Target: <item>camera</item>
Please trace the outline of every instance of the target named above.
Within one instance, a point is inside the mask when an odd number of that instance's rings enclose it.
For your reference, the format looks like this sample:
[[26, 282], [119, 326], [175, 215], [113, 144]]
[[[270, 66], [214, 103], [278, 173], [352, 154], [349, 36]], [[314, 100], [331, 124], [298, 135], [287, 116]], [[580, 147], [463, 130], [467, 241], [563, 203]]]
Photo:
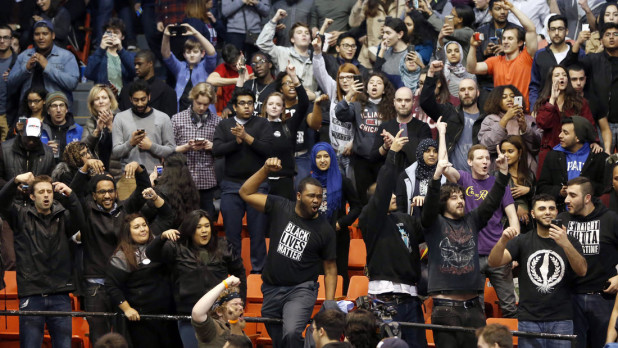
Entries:
[[378, 321], [379, 333], [381, 338], [385, 338], [394, 337], [401, 338], [402, 334], [400, 326], [398, 322], [393, 321], [393, 316], [397, 314], [396, 306], [396, 302], [385, 302], [378, 299], [372, 299], [367, 296], [362, 296], [356, 299], [357, 308], [367, 310], [373, 313], [376, 317]]

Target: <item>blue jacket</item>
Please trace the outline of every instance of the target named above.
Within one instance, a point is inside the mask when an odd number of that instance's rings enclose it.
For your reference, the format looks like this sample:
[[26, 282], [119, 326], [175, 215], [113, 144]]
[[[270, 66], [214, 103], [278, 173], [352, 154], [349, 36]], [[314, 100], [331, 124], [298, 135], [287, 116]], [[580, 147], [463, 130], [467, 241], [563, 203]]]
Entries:
[[[83, 127], [74, 122], [69, 128], [66, 133], [66, 144], [77, 141], [81, 141], [83, 131]], [[40, 137], [43, 144], [47, 144], [50, 140], [52, 132], [50, 127], [47, 123], [43, 122], [42, 125], [41, 137]], [[69, 117], [67, 114], [67, 118]]]
[[[70, 104], [72, 104], [72, 92], [77, 86], [80, 74], [76, 59], [72, 53], [55, 45], [54, 45], [48, 57], [48, 63], [46, 67], [43, 71], [44, 86], [47, 91], [61, 91], [66, 95]], [[35, 51], [34, 47], [24, 51], [18, 56], [15, 64], [11, 70], [8, 79], [8, 86], [9, 90], [15, 90], [20, 89], [20, 101], [24, 98], [25, 92], [31, 87], [32, 75], [26, 68], [26, 64]]]
[[[99, 47], [89, 58], [84, 73], [85, 77], [97, 83], [104, 84], [108, 84], [107, 65], [107, 51], [102, 49]], [[134, 62], [135, 54], [136, 53], [123, 49], [118, 52], [121, 62], [123, 85], [127, 85], [135, 78]]]
[[[193, 87], [199, 83], [206, 81], [210, 73], [212, 73], [216, 67], [217, 57], [216, 53], [211, 56], [206, 55], [193, 69], [193, 71], [191, 75], [188, 62], [180, 62], [172, 52], [169, 58], [163, 60], [170, 71], [176, 78], [176, 84], [175, 89], [177, 101], [177, 112], [181, 111], [178, 106], [184, 90], [189, 80], [190, 75]], [[216, 111], [214, 105], [214, 99], [209, 108], [216, 115]]]

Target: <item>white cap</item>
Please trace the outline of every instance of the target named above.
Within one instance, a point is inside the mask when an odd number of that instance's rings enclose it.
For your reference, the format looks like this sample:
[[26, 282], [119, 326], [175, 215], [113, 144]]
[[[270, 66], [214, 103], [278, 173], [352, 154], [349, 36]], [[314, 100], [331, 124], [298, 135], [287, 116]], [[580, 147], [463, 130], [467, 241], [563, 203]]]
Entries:
[[38, 118], [34, 117], [31, 117], [27, 119], [27, 120], [25, 128], [25, 136], [32, 137], [40, 137], [41, 133], [41, 122]]

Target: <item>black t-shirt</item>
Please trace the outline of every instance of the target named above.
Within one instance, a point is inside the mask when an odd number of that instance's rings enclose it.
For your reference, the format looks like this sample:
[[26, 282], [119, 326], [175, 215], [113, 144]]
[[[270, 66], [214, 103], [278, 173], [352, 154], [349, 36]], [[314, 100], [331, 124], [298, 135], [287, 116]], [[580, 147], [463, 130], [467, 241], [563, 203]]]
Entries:
[[316, 219], [303, 219], [295, 213], [295, 203], [284, 198], [272, 195], [268, 195], [265, 207], [265, 211], [268, 216], [270, 228], [270, 246], [262, 276], [263, 281], [268, 284], [276, 286], [292, 286], [308, 281], [317, 281], [323, 260], [334, 260], [336, 255], [335, 232], [323, 216]]
[[[520, 263], [522, 270], [519, 276], [520, 297], [518, 319], [528, 321], [546, 321], [573, 320], [571, 301], [573, 280], [576, 276], [571, 267], [565, 252], [553, 239], [540, 237], [534, 230], [529, 233], [523, 234], [508, 242], [506, 248], [511, 254], [513, 260]], [[582, 255], [582, 246], [576, 238], [568, 236], [569, 240], [576, 250]]]
[[[614, 93], [618, 93], [618, 58], [614, 57], [608, 57], [611, 65], [612, 78], [611, 85], [611, 95], [617, 95]], [[609, 105], [610, 109], [608, 115], [608, 121], [612, 123], [617, 123], [618, 121], [618, 105], [618, 98], [610, 98]]]

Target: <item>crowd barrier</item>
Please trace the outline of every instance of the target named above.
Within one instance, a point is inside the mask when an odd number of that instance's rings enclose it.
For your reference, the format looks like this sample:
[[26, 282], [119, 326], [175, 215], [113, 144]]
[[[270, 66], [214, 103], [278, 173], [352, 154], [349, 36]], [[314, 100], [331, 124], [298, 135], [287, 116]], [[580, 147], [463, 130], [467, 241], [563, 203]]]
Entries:
[[[56, 316], [79, 317], [108, 317], [125, 316], [121, 313], [95, 312], [70, 312], [48, 311], [36, 311], [0, 310], [0, 316]], [[571, 347], [576, 348], [576, 335], [553, 334], [543, 333], [537, 333], [518, 331], [511, 331], [514, 336], [521, 337], [551, 339], [566, 340], [571, 342]], [[474, 333], [476, 329], [456, 326], [447, 326], [431, 324], [404, 322], [399, 322], [400, 326], [435, 330], [461, 332], [467, 332]], [[190, 316], [184, 315], [169, 315], [161, 314], [157, 315], [151, 314], [140, 314], [141, 320], [190, 320]], [[271, 323], [273, 324], [282, 323], [282, 319], [257, 317], [244, 317], [245, 321], [249, 323]]]

